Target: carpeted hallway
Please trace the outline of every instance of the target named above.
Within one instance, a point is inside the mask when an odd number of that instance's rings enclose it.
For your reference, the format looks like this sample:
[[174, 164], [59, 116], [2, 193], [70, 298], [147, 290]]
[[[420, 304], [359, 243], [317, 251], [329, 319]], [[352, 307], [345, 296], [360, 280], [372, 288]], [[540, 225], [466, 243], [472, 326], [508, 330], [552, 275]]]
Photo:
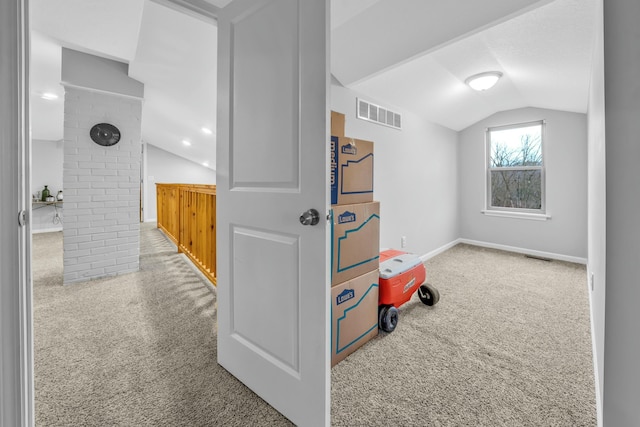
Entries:
[[33, 235], [36, 425], [44, 427], [61, 426], [214, 426], [291, 425], [287, 420], [216, 363], [215, 296], [161, 232], [148, 224], [142, 224], [140, 272], [66, 286], [62, 286], [62, 232]]
[[[595, 426], [595, 404], [585, 267], [555, 261], [550, 263], [501, 252], [460, 245], [427, 262], [428, 280], [440, 290], [441, 302], [431, 309], [414, 299], [400, 309], [400, 322], [395, 332], [379, 336], [332, 369], [332, 425], [346, 426]], [[141, 225], [141, 270], [137, 273], [62, 287], [62, 233], [33, 235], [36, 420], [37, 426], [278, 426], [291, 424], [216, 363], [215, 295], [152, 223]]]

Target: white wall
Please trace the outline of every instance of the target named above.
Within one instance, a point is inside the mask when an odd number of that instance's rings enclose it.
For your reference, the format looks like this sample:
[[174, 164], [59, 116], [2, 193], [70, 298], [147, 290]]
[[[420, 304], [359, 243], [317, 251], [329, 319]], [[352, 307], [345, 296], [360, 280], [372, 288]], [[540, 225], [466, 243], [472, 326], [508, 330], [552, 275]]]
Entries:
[[[374, 199], [381, 201], [381, 230], [380, 247], [400, 248], [401, 236], [407, 236], [406, 250], [422, 255], [427, 254], [458, 239], [457, 198], [457, 132], [431, 123], [397, 107], [393, 110], [403, 114], [403, 127], [402, 131], [361, 120], [356, 118], [356, 92], [333, 84], [331, 90], [331, 109], [346, 114], [345, 136], [374, 141]], [[376, 103], [375, 99], [363, 96], [363, 99]], [[387, 108], [394, 109], [394, 105]]]
[[[459, 189], [460, 235], [464, 239], [540, 252], [585, 260], [587, 255], [587, 115], [532, 108], [524, 108], [499, 113], [479, 122], [460, 132], [459, 179], [460, 185]], [[546, 208], [552, 219], [544, 221], [517, 218], [507, 218], [484, 215], [481, 211], [485, 208], [485, 132], [487, 127], [527, 122], [536, 120], [546, 120], [544, 147], [546, 182]]]
[[602, 427], [602, 402], [604, 373], [605, 295], [606, 251], [606, 203], [605, 130], [604, 74], [602, 0], [597, 0], [598, 17], [593, 59], [593, 66], [589, 98], [588, 115], [588, 268], [589, 276], [593, 275], [593, 288], [590, 293], [591, 321], [596, 389], [596, 398], [598, 411], [598, 425]]
[[128, 64], [121, 62], [108, 59], [66, 48], [62, 48], [62, 78], [63, 82], [70, 83], [80, 87], [90, 87], [97, 90], [109, 93], [116, 93], [143, 99], [144, 93], [144, 85], [138, 81], [128, 77]]
[[[43, 190], [45, 184], [47, 185], [51, 195], [56, 196], [59, 190], [63, 190], [63, 141], [32, 140], [31, 194], [34, 195]], [[62, 230], [62, 223], [55, 220], [56, 208], [60, 217], [63, 218], [63, 206], [61, 205], [55, 208], [50, 205], [33, 205], [32, 220], [32, 232], [55, 231]]]
[[[636, 0], [621, 1], [604, 1], [604, 59], [606, 140], [605, 151], [594, 152], [595, 156], [606, 157], [606, 293], [604, 366], [603, 425], [607, 427], [640, 426], [640, 333], [638, 329], [640, 322], [640, 281], [638, 271], [640, 259], [640, 224], [639, 220], [640, 204], [640, 79], [640, 25], [640, 2]], [[594, 224], [594, 232], [598, 238], [602, 236], [601, 223]], [[603, 147], [599, 138], [593, 144], [594, 151]], [[601, 160], [594, 159], [597, 163], [596, 167], [600, 174], [603, 167]], [[593, 254], [601, 261], [602, 249]], [[601, 125], [596, 128], [600, 138], [602, 130]], [[600, 187], [596, 187], [598, 195], [602, 195]], [[600, 101], [597, 97], [593, 102]]]
[[175, 155], [159, 148], [151, 144], [147, 143], [145, 146], [146, 167], [144, 187], [144, 222], [156, 221], [157, 217], [156, 183], [212, 184], [216, 183], [216, 171]]

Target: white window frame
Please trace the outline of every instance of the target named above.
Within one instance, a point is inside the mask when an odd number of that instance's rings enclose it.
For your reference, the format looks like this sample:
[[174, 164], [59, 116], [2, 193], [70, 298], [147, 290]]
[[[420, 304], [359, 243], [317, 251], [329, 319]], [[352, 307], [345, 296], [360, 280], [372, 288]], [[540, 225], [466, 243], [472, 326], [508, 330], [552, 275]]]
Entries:
[[[546, 159], [545, 155], [546, 135], [546, 120], [537, 120], [535, 121], [525, 122], [507, 125], [490, 127], [486, 128], [485, 133], [485, 209], [481, 212], [488, 215], [517, 217], [535, 219], [549, 219], [546, 209]], [[537, 166], [505, 167], [491, 168], [491, 132], [525, 127], [539, 125], [541, 126], [541, 140], [542, 166]], [[515, 170], [519, 171], [532, 170], [539, 170], [541, 175], [541, 209], [512, 208], [497, 206], [492, 206], [491, 181], [491, 172], [500, 171], [513, 171]]]

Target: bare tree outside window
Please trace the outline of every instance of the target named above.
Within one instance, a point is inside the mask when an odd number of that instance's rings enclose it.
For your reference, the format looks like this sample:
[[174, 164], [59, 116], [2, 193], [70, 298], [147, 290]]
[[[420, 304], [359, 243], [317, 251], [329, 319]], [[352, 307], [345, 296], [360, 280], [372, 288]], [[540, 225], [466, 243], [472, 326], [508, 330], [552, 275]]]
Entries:
[[544, 199], [543, 186], [542, 121], [538, 123], [489, 129], [487, 141], [489, 154], [488, 163], [488, 177], [490, 194], [488, 195], [489, 207], [494, 209], [515, 210], [542, 211]]

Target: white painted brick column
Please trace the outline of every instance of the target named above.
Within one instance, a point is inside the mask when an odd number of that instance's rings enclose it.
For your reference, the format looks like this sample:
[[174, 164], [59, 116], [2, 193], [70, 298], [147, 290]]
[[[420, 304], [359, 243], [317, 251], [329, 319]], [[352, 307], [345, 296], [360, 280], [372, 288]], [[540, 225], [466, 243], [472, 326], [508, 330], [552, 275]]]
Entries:
[[[65, 90], [64, 159], [63, 177], [65, 218], [63, 231], [64, 241], [64, 284], [136, 271], [139, 269], [140, 192], [141, 124], [142, 99], [66, 85]], [[99, 123], [111, 123], [121, 131], [121, 138], [118, 144], [107, 148], [93, 142], [89, 135], [91, 127]]]

